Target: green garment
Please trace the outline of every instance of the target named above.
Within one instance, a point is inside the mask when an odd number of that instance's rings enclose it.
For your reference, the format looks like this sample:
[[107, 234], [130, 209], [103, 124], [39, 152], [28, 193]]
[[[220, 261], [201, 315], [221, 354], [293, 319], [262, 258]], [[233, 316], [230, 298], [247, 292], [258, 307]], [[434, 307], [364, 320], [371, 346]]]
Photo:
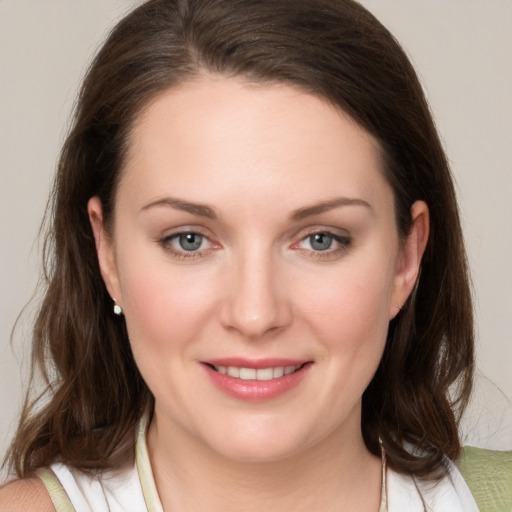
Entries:
[[465, 447], [458, 465], [461, 472], [474, 497], [481, 512], [512, 512], [512, 451], [497, 451], [471, 447]]

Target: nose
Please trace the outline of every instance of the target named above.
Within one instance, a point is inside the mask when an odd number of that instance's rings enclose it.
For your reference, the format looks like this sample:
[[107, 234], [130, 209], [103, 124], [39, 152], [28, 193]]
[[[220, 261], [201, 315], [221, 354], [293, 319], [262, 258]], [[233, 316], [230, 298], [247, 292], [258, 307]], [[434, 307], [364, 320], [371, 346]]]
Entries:
[[224, 293], [221, 317], [222, 322], [227, 329], [234, 331], [247, 338], [254, 339], [261, 338], [271, 333], [275, 333], [284, 329], [292, 322], [292, 311], [289, 296], [289, 291], [276, 263], [270, 254], [258, 254], [254, 251], [240, 257], [235, 261], [230, 269], [230, 278]]

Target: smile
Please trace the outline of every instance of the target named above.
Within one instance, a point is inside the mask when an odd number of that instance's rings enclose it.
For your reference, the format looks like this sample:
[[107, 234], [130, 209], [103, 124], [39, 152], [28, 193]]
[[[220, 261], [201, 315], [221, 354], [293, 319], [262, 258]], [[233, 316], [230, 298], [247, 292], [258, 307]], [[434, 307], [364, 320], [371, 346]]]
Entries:
[[227, 375], [231, 377], [243, 380], [249, 380], [268, 381], [280, 378], [285, 375], [289, 375], [300, 369], [302, 365], [283, 366], [263, 368], [248, 368], [232, 366], [216, 366], [212, 365], [214, 370], [223, 375]]
[[203, 361], [202, 367], [206, 371], [206, 375], [216, 388], [224, 394], [239, 400], [250, 401], [262, 401], [274, 399], [296, 388], [309, 373], [314, 361], [308, 361], [277, 359], [270, 359], [254, 361], [237, 358], [229, 358], [215, 361]]

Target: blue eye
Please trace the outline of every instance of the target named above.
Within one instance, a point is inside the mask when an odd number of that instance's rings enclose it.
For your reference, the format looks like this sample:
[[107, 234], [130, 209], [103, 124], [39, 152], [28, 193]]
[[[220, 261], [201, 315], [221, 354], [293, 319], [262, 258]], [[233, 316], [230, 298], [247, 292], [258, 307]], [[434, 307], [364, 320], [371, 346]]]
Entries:
[[335, 240], [333, 236], [327, 233], [315, 233], [308, 237], [311, 248], [316, 251], [325, 251], [331, 249]]
[[185, 230], [168, 235], [157, 240], [159, 244], [164, 250], [169, 255], [173, 258], [179, 260], [186, 260], [203, 259], [212, 254], [212, 252], [221, 248], [220, 244], [211, 240], [208, 236], [197, 231], [189, 230]]
[[308, 255], [315, 257], [334, 258], [339, 256], [347, 250], [351, 243], [351, 239], [347, 236], [343, 236], [327, 231], [318, 231], [309, 234], [300, 240], [296, 247], [307, 251]]
[[204, 237], [197, 233], [183, 233], [175, 236], [173, 241], [175, 240], [178, 244], [180, 249], [189, 252], [195, 251], [199, 250], [202, 246], [204, 241]]
[[204, 250], [209, 248], [211, 244], [207, 237], [196, 232], [189, 231], [191, 232], [181, 232], [167, 237], [160, 241], [160, 242], [165, 249], [173, 253], [177, 256], [182, 255], [183, 257], [197, 255], [201, 254]]

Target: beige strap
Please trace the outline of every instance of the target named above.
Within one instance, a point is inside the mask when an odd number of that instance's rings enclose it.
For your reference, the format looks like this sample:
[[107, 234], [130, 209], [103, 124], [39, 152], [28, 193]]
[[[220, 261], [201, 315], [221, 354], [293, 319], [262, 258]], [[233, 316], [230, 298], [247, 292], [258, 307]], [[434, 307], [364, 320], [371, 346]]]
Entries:
[[41, 479], [47, 490], [57, 512], [76, 512], [68, 496], [57, 477], [51, 469], [47, 468], [41, 468], [36, 471], [36, 476]]
[[386, 454], [381, 444], [381, 449], [382, 471], [381, 494], [381, 499], [380, 503], [379, 512], [388, 512], [387, 499], [387, 484], [386, 480], [387, 466]]
[[163, 512], [163, 508], [160, 501], [154, 480], [146, 442], [146, 434], [148, 426], [148, 413], [146, 412], [141, 419], [139, 424], [138, 435], [136, 446], [136, 460], [137, 468], [146, 505], [148, 512]]

